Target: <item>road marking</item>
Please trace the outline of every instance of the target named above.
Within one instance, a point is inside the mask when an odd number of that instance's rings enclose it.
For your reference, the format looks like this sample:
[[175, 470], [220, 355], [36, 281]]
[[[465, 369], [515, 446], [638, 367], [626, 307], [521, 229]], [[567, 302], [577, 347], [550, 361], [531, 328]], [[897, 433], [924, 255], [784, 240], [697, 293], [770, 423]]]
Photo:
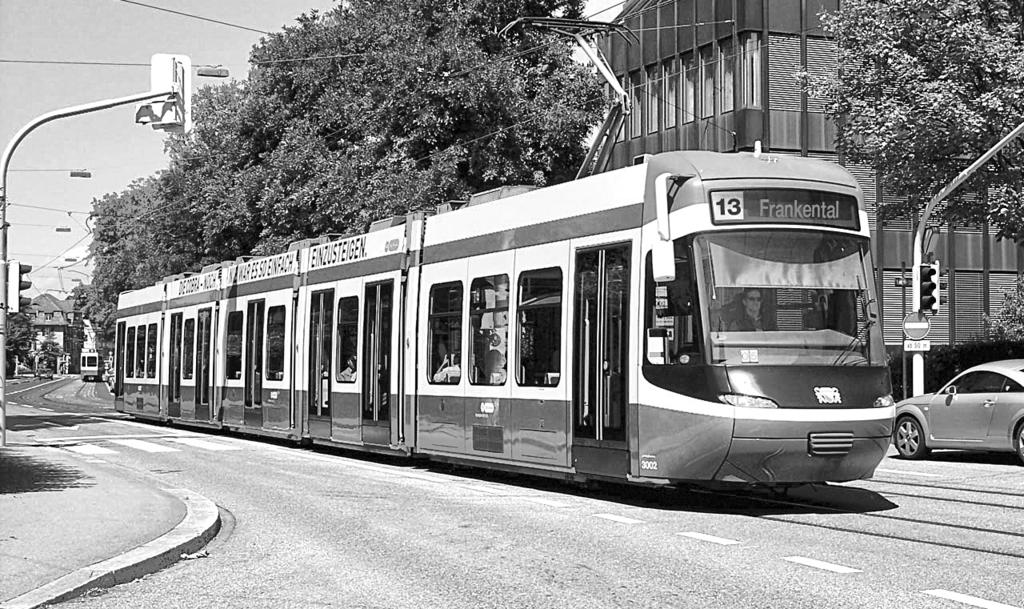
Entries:
[[875, 471], [878, 473], [887, 473], [891, 474], [915, 476], [926, 477], [944, 477], [944, 475], [920, 472], [909, 471], [905, 470], [896, 470], [877, 468]]
[[[44, 407], [36, 406], [35, 409], [49, 412], [53, 412], [53, 409], [48, 408]], [[14, 404], [13, 401], [12, 404]]]
[[820, 561], [800, 556], [791, 556], [789, 557], [783, 557], [783, 560], [811, 567], [842, 574], [857, 573], [862, 571], [848, 567]]
[[595, 514], [595, 517], [601, 518], [625, 524], [642, 524], [643, 521], [621, 516], [616, 515], [612, 514]]
[[530, 502], [548, 507], [557, 508], [562, 508], [567, 507], [567, 504], [565, 503], [541, 497], [530, 496], [528, 497], [524, 497], [524, 499]]
[[731, 545], [740, 544], [740, 541], [712, 536], [696, 532], [684, 532], [679, 534], [696, 540], [723, 545]]
[[216, 443], [197, 438], [167, 438], [172, 442], [184, 444], [190, 446], [213, 451], [224, 451], [241, 450], [241, 447]]
[[173, 452], [180, 452], [179, 449], [140, 440], [128, 439], [118, 440], [110, 440], [112, 443], [152, 453]]
[[172, 439], [163, 434], [124, 434], [122, 435], [96, 435], [40, 439], [37, 441], [55, 443], [73, 441], [110, 440], [117, 439], [159, 438], [163, 438]]
[[1008, 605], [971, 596], [940, 589], [935, 589], [931, 590], [925, 590], [924, 593], [934, 596], [986, 609], [1020, 609], [1017, 607]]
[[82, 444], [84, 445], [69, 446], [65, 447], [67, 450], [81, 454], [88, 455], [111, 454], [117, 454], [117, 451], [112, 450], [92, 444]]

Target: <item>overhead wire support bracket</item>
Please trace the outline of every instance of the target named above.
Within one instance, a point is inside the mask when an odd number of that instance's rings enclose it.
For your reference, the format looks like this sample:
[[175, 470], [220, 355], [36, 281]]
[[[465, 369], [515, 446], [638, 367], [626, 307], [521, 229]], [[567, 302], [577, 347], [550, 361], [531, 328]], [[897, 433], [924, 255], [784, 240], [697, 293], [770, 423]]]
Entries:
[[559, 35], [571, 38], [576, 42], [582, 52], [595, 67], [618, 98], [618, 104], [611, 108], [595, 138], [576, 177], [577, 179], [603, 171], [610, 157], [616, 135], [621, 127], [625, 116], [631, 113], [632, 109], [628, 94], [619, 82], [596, 42], [597, 36], [616, 34], [621, 35], [627, 43], [640, 42], [635, 33], [623, 24], [553, 17], [520, 17], [506, 25], [498, 34], [502, 36], [517, 26], [528, 26], [533, 28], [547, 30]]

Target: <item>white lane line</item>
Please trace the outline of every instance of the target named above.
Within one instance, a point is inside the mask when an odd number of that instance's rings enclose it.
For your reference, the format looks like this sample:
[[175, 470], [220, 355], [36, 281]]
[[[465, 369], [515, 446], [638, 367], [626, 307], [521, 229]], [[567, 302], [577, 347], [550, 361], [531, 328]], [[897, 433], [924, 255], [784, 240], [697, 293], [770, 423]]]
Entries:
[[902, 475], [926, 477], [936, 477], [934, 478], [944, 477], [944, 475], [928, 473], [903, 470], [896, 470], [876, 468], [876, 473], [885, 473], [898, 475]]
[[69, 446], [65, 447], [67, 450], [81, 454], [88, 455], [111, 454], [117, 454], [117, 451], [112, 450], [92, 444], [82, 444], [84, 445]]
[[820, 561], [800, 556], [790, 556], [788, 557], [783, 557], [783, 560], [811, 567], [842, 574], [857, 573], [862, 571], [848, 567]]
[[643, 521], [621, 516], [616, 515], [612, 514], [594, 514], [595, 517], [601, 518], [625, 524], [642, 524]]
[[923, 593], [950, 600], [985, 609], [1020, 609], [1019, 607], [1008, 605], [971, 596], [940, 589], [935, 589], [931, 590], [925, 590]]
[[235, 446], [231, 446], [223, 444], [211, 442], [197, 438], [168, 438], [169, 441], [207, 450], [216, 451], [224, 451], [241, 450], [241, 447]]
[[176, 452], [180, 452], [179, 449], [141, 440], [125, 439], [121, 440], [110, 440], [112, 443], [151, 453]]
[[721, 545], [731, 545], [740, 544], [740, 541], [708, 535], [696, 532], [684, 532], [679, 535], [701, 541], [713, 543]]
[[[42, 407], [37, 406], [35, 409], [49, 412], [53, 412], [53, 409]], [[12, 404], [14, 404], [13, 401]]]
[[564, 508], [568, 506], [568, 504], [554, 500], [541, 497], [530, 496], [523, 498], [527, 501], [548, 507], [555, 508]]
[[159, 438], [172, 439], [164, 434], [121, 434], [119, 435], [98, 435], [80, 436], [40, 439], [37, 441], [42, 442], [56, 443], [72, 441], [110, 440], [117, 439]]

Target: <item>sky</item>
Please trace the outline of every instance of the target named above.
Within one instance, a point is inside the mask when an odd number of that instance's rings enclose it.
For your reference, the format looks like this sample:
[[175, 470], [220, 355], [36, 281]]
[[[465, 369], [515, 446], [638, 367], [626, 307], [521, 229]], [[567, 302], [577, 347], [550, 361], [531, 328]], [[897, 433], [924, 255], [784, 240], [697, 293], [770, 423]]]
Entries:
[[[291, 24], [303, 13], [331, 10], [337, 0], [60, 0], [0, 0], [0, 146], [5, 148], [19, 130], [40, 115], [58, 109], [145, 92], [149, 89], [150, 57], [156, 53], [188, 54], [194, 66], [221, 66], [229, 70], [232, 78], [245, 79], [249, 52], [264, 34]], [[32, 265], [30, 297], [47, 291], [62, 299], [80, 282], [90, 283], [93, 267], [87, 256], [90, 239], [88, 220], [93, 200], [125, 189], [133, 180], [149, 176], [167, 167], [163, 133], [134, 122], [135, 103], [124, 106], [54, 121], [31, 132], [15, 150], [8, 171], [8, 258]], [[611, 20], [618, 11], [619, 0], [589, 0], [586, 12], [600, 20]], [[193, 75], [193, 88], [219, 82]], [[72, 170], [90, 171], [90, 179], [69, 177]]]

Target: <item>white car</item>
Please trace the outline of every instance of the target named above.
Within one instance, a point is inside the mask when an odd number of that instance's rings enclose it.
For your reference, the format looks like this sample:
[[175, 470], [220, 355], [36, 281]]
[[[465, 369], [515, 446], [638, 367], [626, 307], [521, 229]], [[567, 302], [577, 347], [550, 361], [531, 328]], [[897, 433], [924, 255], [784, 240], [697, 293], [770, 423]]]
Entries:
[[972, 367], [957, 375], [937, 392], [906, 399], [897, 403], [894, 433], [894, 445], [901, 456], [910, 459], [923, 459], [933, 449], [949, 449], [1015, 452], [1019, 460], [1024, 464], [1024, 359], [991, 362]]

